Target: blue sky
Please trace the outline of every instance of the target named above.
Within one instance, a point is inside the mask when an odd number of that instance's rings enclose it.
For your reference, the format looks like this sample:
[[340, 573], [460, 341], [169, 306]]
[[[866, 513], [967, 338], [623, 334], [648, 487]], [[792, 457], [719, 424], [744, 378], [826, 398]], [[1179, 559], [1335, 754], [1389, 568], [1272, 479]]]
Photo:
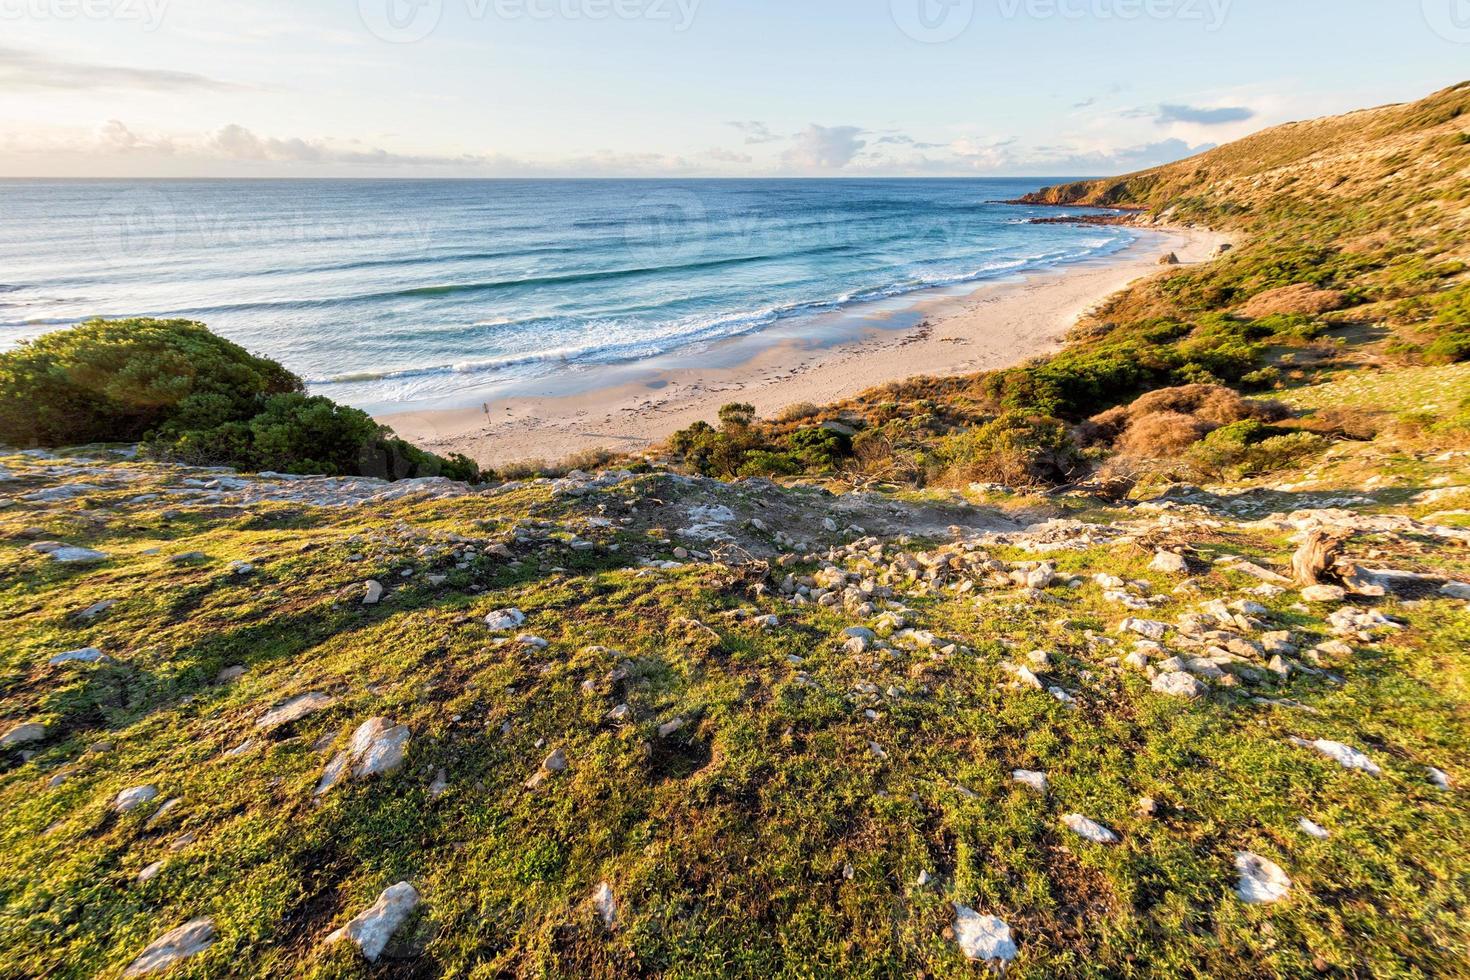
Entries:
[[0, 176], [488, 176], [1075, 175], [1121, 172], [1172, 159], [1275, 123], [1421, 96], [1470, 76], [1470, 0], [311, 0], [0, 0]]

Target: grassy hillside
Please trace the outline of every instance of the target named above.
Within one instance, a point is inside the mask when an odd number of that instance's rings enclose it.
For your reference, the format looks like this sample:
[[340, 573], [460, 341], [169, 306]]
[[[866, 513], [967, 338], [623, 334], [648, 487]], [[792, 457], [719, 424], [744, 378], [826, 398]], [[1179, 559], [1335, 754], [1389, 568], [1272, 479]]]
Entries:
[[243, 475], [140, 458], [124, 449], [0, 453], [0, 977], [93, 977], [168, 969], [170, 977], [976, 977], [993, 955], [1016, 977], [1466, 976], [1470, 940], [1470, 365], [1455, 345], [1465, 330], [1465, 86], [1418, 103], [1286, 128], [1150, 174], [1050, 192], [1048, 198], [1136, 204], [1139, 222], [1201, 220], [1240, 231], [1240, 246], [1214, 263], [1168, 270], [1114, 298], [1057, 358], [972, 378], [914, 379], [836, 406], [804, 406], [766, 422], [737, 406], [674, 442], [675, 471], [659, 466], [474, 487], [445, 481]]

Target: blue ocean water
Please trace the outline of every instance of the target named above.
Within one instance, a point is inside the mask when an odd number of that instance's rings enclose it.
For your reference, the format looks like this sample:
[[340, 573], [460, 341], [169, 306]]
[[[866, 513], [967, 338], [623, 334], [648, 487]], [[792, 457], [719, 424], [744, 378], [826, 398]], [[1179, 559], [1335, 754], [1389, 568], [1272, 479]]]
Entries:
[[1057, 212], [995, 204], [1054, 181], [1001, 179], [891, 180], [105, 181], [0, 181], [0, 348], [96, 316], [164, 316], [197, 319], [253, 351], [276, 358], [308, 380], [312, 391], [376, 411], [449, 403], [473, 404], [500, 388], [706, 345], [776, 324], [799, 330], [802, 318], [941, 286], [985, 280], [1105, 255], [1126, 247], [1135, 236], [1125, 228], [1026, 224], [1027, 217]]

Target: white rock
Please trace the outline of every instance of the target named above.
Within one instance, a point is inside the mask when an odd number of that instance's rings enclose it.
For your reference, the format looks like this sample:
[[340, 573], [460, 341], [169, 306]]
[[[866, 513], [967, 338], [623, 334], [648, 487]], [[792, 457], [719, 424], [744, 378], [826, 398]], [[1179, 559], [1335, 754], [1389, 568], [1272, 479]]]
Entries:
[[616, 929], [618, 922], [618, 910], [615, 897], [609, 884], [605, 881], [600, 883], [594, 891], [592, 897], [592, 903], [605, 928], [609, 930]]
[[1008, 924], [997, 917], [980, 914], [970, 908], [955, 904], [956, 918], [953, 931], [961, 949], [970, 960], [985, 962], [998, 961], [1005, 965], [1016, 958], [1018, 951]]
[[376, 962], [392, 936], [403, 924], [420, 902], [420, 895], [408, 882], [400, 882], [385, 890], [373, 905], [327, 937], [328, 945], [348, 938], [358, 946], [363, 956], [370, 962]]
[[1048, 778], [1044, 773], [1025, 770], [1014, 770], [1013, 775], [1013, 781], [1021, 784], [1036, 792], [1044, 795], [1048, 792], [1049, 786]]
[[1291, 888], [1291, 881], [1282, 868], [1267, 859], [1248, 852], [1237, 852], [1234, 862], [1240, 877], [1235, 891], [1240, 899], [1248, 904], [1268, 904], [1278, 902], [1287, 896]]
[[1320, 753], [1334, 760], [1345, 768], [1362, 771], [1377, 776], [1383, 771], [1364, 753], [1342, 743], [1326, 740], [1318, 740], [1309, 744]]
[[1181, 575], [1188, 574], [1189, 568], [1186, 559], [1182, 556], [1174, 552], [1160, 551], [1156, 555], [1149, 567], [1151, 571], [1166, 574], [1177, 574]]
[[160, 860], [149, 865], [140, 871], [136, 880], [138, 884], [145, 884], [159, 874], [165, 866], [164, 862]]
[[150, 802], [158, 796], [159, 790], [154, 785], [145, 785], [121, 791], [114, 800], [113, 807], [118, 813], [126, 813]]
[[1133, 618], [1123, 621], [1119, 628], [1123, 632], [1131, 632], [1157, 642], [1162, 641], [1165, 637], [1169, 628], [1168, 624], [1162, 622]]
[[683, 718], [676, 718], [658, 728], [658, 734], [660, 738], [667, 738], [681, 730], [685, 726], [686, 722]]
[[1063, 817], [1063, 824], [1075, 833], [1090, 841], [1100, 844], [1117, 844], [1119, 839], [1115, 833], [1103, 826], [1080, 814], [1070, 814]]
[[166, 970], [178, 962], [203, 952], [217, 940], [217, 934], [212, 919], [200, 918], [186, 923], [158, 937], [140, 954], [124, 972], [124, 976], [142, 976]]
[[527, 617], [519, 609], [512, 608], [494, 611], [485, 618], [486, 625], [493, 631], [502, 632], [513, 630], [525, 623]]
[[1433, 785], [1442, 790], [1452, 790], [1452, 783], [1447, 773], [1437, 768], [1430, 767], [1428, 770], [1429, 777]]
[[1456, 582], [1448, 582], [1441, 589], [1441, 594], [1449, 598], [1465, 600], [1470, 600], [1470, 583]]
[[1324, 604], [1340, 602], [1344, 601], [1347, 596], [1346, 590], [1338, 586], [1324, 585], [1305, 587], [1301, 593], [1303, 599], [1308, 602]]
[[256, 727], [263, 730], [274, 730], [326, 709], [335, 703], [335, 699], [317, 692], [311, 692], [291, 699], [263, 715], [256, 723]]
[[353, 774], [354, 778], [363, 779], [375, 776], [391, 774], [402, 766], [407, 745], [411, 739], [411, 731], [405, 726], [394, 726], [384, 718], [374, 718], [360, 726], [354, 736], [349, 749], [355, 763]]
[[1325, 828], [1307, 818], [1302, 818], [1299, 822], [1299, 829], [1307, 835], [1320, 840], [1324, 840], [1329, 839], [1331, 835]]
[[361, 601], [363, 605], [375, 605], [380, 603], [384, 594], [384, 588], [382, 584], [375, 580], [370, 580], [365, 583], [365, 593]]
[[96, 663], [106, 658], [100, 649], [94, 647], [90, 647], [58, 654], [50, 658], [49, 664], [55, 666], [73, 662], [86, 663]]
[[1167, 696], [1194, 699], [1202, 697], [1207, 693], [1207, 689], [1203, 683], [1192, 675], [1184, 672], [1169, 672], [1159, 674], [1152, 682], [1152, 689], [1156, 692]]
[[50, 559], [63, 564], [86, 564], [99, 562], [107, 560], [109, 556], [104, 553], [89, 549], [77, 547], [61, 547], [49, 552]]

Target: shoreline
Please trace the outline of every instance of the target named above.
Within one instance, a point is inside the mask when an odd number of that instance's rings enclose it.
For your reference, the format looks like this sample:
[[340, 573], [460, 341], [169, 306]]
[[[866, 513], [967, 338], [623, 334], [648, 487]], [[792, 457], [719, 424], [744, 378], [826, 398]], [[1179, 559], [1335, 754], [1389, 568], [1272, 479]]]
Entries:
[[601, 372], [606, 381], [594, 387], [561, 391], [553, 378], [541, 392], [498, 399], [485, 408], [434, 408], [382, 414], [376, 418], [409, 442], [440, 454], [461, 453], [488, 467], [536, 461], [555, 462], [585, 451], [602, 449], [633, 453], [648, 449], [697, 420], [713, 421], [720, 407], [733, 401], [750, 402], [764, 418], [797, 403], [828, 404], [875, 387], [919, 376], [952, 376], [1011, 366], [1060, 349], [1073, 326], [1087, 312], [1134, 281], [1159, 272], [1158, 258], [1173, 250], [1185, 265], [1207, 260], [1216, 245], [1231, 239], [1211, 230], [1138, 227], [1140, 239], [1113, 255], [988, 283], [910, 294], [902, 304], [881, 304], [876, 310], [839, 312], [801, 324], [801, 333], [772, 330], [710, 346], [690, 365], [688, 354], [662, 357]]

